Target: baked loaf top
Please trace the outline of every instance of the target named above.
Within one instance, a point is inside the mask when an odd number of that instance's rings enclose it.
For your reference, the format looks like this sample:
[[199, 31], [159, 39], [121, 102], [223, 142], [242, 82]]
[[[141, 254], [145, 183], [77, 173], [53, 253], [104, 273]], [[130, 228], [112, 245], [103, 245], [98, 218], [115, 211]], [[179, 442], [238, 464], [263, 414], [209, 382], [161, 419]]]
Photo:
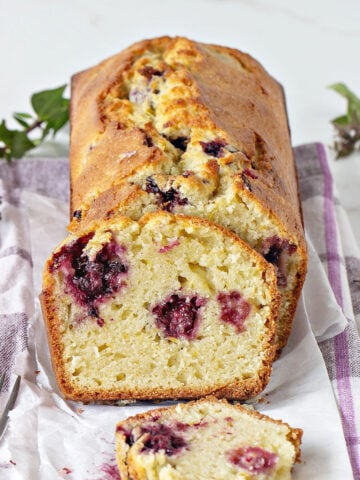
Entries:
[[119, 423], [116, 430], [117, 444], [117, 460], [122, 480], [138, 479], [143, 480], [154, 478], [177, 480], [198, 480], [205, 479], [224, 480], [241, 479], [254, 480], [290, 480], [293, 464], [300, 459], [300, 446], [302, 431], [286, 424], [239, 405], [234, 405], [209, 397], [196, 402], [157, 409], [136, 416]]
[[277, 337], [278, 352], [286, 345], [305, 275], [307, 258], [295, 168], [292, 152], [282, 87], [251, 57], [234, 49], [194, 42], [185, 38], [163, 37], [138, 43], [93, 68], [74, 76], [72, 84], [71, 119], [71, 209], [74, 219], [70, 226], [71, 232], [93, 221], [119, 214], [138, 220], [144, 213], [160, 209], [208, 219], [232, 231], [260, 253], [276, 268], [282, 300]]
[[[280, 218], [289, 233], [302, 237], [301, 208], [298, 193], [296, 172], [292, 152], [282, 87], [251, 56], [234, 49], [195, 42], [182, 38], [161, 37], [137, 43], [96, 66], [74, 76], [72, 82], [71, 115], [71, 160], [72, 212], [80, 209], [88, 195], [94, 198], [125, 178], [130, 177], [142, 167], [153, 173], [157, 163], [169, 162], [168, 155], [175, 154], [171, 143], [182, 138], [195, 144], [201, 141], [214, 140], [212, 131], [221, 132], [232, 161], [242, 165], [242, 170], [249, 166], [253, 172], [248, 177], [253, 194]], [[145, 87], [128, 90], [134, 74], [132, 70], [138, 58], [144, 66], [141, 75], [145, 81], [154, 78], [169, 84], [154, 126], [149, 117], [141, 113], [137, 116], [135, 105], [142, 103]], [[213, 176], [216, 162], [206, 163], [197, 169], [201, 177]], [[146, 56], [154, 57], [157, 68], [145, 66]], [[189, 102], [194, 115], [185, 108]], [[190, 158], [190, 171], [195, 167]], [[156, 91], [156, 84], [148, 88]], [[176, 83], [174, 93], [172, 83]]]
[[259, 394], [268, 382], [275, 353], [274, 340], [279, 301], [274, 268], [246, 244], [231, 233], [204, 220], [160, 212], [147, 215], [137, 222], [123, 216], [98, 223], [76, 235], [71, 235], [56, 249], [45, 267], [42, 305], [47, 327], [53, 363], [59, 386], [65, 397], [84, 401], [122, 399], [197, 398], [211, 393], [220, 397], [246, 399]]

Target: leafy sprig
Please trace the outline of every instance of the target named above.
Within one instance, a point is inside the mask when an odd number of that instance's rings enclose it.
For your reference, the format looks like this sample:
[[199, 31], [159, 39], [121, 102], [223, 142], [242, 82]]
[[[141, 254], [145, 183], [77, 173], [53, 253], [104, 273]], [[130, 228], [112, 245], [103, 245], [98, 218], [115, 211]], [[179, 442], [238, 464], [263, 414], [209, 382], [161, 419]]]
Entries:
[[353, 152], [360, 149], [360, 98], [343, 83], [336, 83], [329, 87], [347, 100], [347, 110], [346, 114], [335, 118], [330, 122], [335, 126], [336, 136], [334, 146], [338, 158], [347, 156]]
[[11, 129], [7, 127], [5, 119], [0, 122], [0, 157], [8, 161], [21, 158], [30, 150], [40, 145], [50, 133], [55, 135], [60, 129], [66, 125], [69, 119], [69, 99], [64, 97], [64, 92], [67, 85], [63, 85], [54, 89], [46, 90], [36, 93], [31, 96], [31, 103], [34, 114], [19, 112], [13, 113], [13, 119], [20, 125], [21, 129]]

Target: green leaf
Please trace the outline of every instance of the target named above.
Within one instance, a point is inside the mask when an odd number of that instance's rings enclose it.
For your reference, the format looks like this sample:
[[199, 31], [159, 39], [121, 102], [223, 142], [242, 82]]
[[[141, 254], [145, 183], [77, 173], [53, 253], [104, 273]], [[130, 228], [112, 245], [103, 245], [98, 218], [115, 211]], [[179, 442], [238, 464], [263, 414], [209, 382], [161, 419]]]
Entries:
[[[31, 99], [31, 103], [36, 115], [37, 116], [22, 112], [14, 112], [13, 117], [23, 130], [9, 129], [4, 119], [0, 124], [0, 157], [10, 161], [14, 158], [20, 158], [24, 156], [26, 152], [40, 145], [47, 135], [52, 131], [54, 136], [69, 120], [69, 99], [64, 98], [63, 96], [66, 85], [54, 89], [38, 92], [32, 95]], [[33, 135], [37, 131], [37, 136]]]
[[26, 131], [22, 131], [14, 130], [13, 135], [11, 146], [12, 158], [17, 159], [23, 157], [25, 153], [29, 150], [35, 148], [36, 144], [28, 138]]
[[360, 104], [360, 99], [357, 98], [356, 94], [355, 94], [343, 83], [337, 83], [329, 86], [329, 88], [335, 91], [348, 100], [352, 102], [359, 102]]
[[35, 93], [31, 96], [31, 104], [39, 119], [47, 122], [58, 109], [62, 104], [63, 95], [66, 85], [64, 85], [54, 89], [46, 90]]
[[346, 157], [354, 151], [359, 150], [360, 134], [360, 98], [343, 83], [337, 83], [330, 86], [330, 88], [344, 97], [347, 101], [347, 110], [346, 114], [338, 117], [331, 121], [335, 128], [336, 134], [334, 146], [338, 158]]
[[54, 134], [64, 126], [68, 122], [69, 116], [69, 100], [63, 97], [63, 95], [66, 85], [53, 89], [39, 92], [32, 95], [31, 100], [32, 106], [40, 121], [43, 121], [47, 123], [43, 138], [52, 130]]
[[356, 123], [360, 122], [360, 100], [355, 93], [350, 90], [344, 83], [336, 83], [328, 87], [335, 91], [342, 96], [347, 99], [348, 103], [347, 114], [348, 119], [348, 123]]
[[348, 115], [351, 119], [352, 123], [360, 123], [360, 100], [359, 103], [353, 102], [349, 102], [348, 107]]
[[30, 118], [31, 120], [32, 116], [30, 115], [29, 115], [25, 117], [24, 118], [23, 114], [15, 113], [14, 112], [13, 117], [22, 127], [28, 128], [29, 126], [29, 122], [26, 120], [24, 119]]
[[337, 117], [330, 121], [335, 125], [340, 126], [345, 126], [350, 124], [351, 123], [351, 119], [349, 119], [348, 115], [345, 115]]
[[21, 118], [26, 119], [30, 119], [34, 117], [31, 114], [22, 112], [16, 112], [12, 115], [16, 116], [15, 115]]
[[0, 141], [7, 145], [11, 143], [13, 135], [13, 131], [7, 128], [5, 120], [2, 120], [1, 124], [0, 125]]
[[35, 147], [35, 143], [28, 138], [26, 131], [14, 130], [7, 127], [4, 119], [0, 125], [0, 140], [5, 146], [0, 148], [1, 153], [0, 157], [9, 160], [13, 158], [20, 158], [29, 150]]

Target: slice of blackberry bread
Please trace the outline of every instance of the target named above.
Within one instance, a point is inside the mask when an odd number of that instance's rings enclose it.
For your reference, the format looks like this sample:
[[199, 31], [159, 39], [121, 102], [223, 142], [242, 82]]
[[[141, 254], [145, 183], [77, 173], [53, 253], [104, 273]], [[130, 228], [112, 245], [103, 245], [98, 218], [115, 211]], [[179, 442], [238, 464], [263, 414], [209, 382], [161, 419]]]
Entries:
[[210, 397], [194, 402], [156, 409], [127, 419], [118, 424], [116, 430], [116, 454], [121, 480], [151, 480], [155, 479], [172, 480], [236, 480], [289, 480], [294, 463], [300, 460], [300, 449], [302, 430], [294, 428], [278, 420], [274, 420], [253, 410]]
[[45, 267], [41, 301], [47, 328], [54, 370], [61, 390], [66, 398], [83, 401], [129, 399], [195, 398], [212, 393], [220, 397], [247, 399], [260, 393], [268, 382], [275, 353], [274, 342], [279, 301], [274, 268], [239, 238], [222, 228], [201, 219], [178, 216], [165, 212], [156, 212], [136, 221], [123, 216], [100, 222], [76, 235], [70, 235], [54, 252]]
[[187, 39], [163, 37], [138, 43], [93, 68], [75, 75], [72, 82], [71, 118], [71, 209], [74, 219], [69, 229], [75, 232], [80, 223], [121, 213], [137, 220], [146, 212], [162, 209], [171, 212], [206, 218], [234, 232], [275, 266], [282, 300], [277, 337], [278, 352], [287, 342], [306, 271], [307, 258], [298, 192], [296, 171], [292, 153], [283, 91], [280, 85], [252, 57], [233, 49], [194, 42]]

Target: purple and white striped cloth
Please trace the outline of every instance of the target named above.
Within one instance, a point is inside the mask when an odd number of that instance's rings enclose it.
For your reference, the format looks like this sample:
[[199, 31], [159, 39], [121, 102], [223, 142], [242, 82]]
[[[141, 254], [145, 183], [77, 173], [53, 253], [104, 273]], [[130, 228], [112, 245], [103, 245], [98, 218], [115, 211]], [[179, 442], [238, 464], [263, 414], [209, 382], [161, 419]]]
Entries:
[[[326, 269], [330, 284], [339, 305], [347, 319], [348, 324], [343, 332], [319, 344], [335, 394], [341, 416], [344, 434], [355, 479], [360, 479], [360, 296], [360, 254], [346, 214], [337, 198], [324, 147], [320, 144], [312, 144], [295, 148], [295, 154], [298, 170], [306, 230], [312, 232], [315, 239], [320, 232], [319, 241], [316, 249]], [[318, 223], [307, 217], [308, 210], [314, 211], [314, 203], [318, 205]], [[307, 202], [313, 203], [308, 207]]]
[[[334, 304], [329, 311], [341, 319], [334, 330], [323, 328], [329, 319], [318, 318], [311, 326], [318, 342], [340, 413], [344, 437], [349, 455], [354, 478], [360, 480], [360, 268], [360, 254], [344, 210], [337, 199], [324, 148], [319, 144], [309, 144], [295, 148], [306, 231], [313, 250], [329, 284]], [[37, 330], [38, 325], [32, 322], [36, 308], [36, 300], [41, 284], [42, 257], [37, 256], [34, 242], [42, 241], [49, 255], [55, 245], [49, 242], [47, 234], [51, 228], [51, 214], [36, 222], [28, 214], [31, 205], [24, 205], [28, 199], [35, 201], [40, 197], [43, 206], [47, 198], [59, 203], [59, 210], [65, 219], [69, 192], [67, 159], [28, 159], [19, 161], [10, 166], [3, 161], [0, 165], [0, 371], [8, 372], [5, 391], [10, 387], [10, 373], [16, 371], [19, 357], [25, 357], [36, 373], [40, 355], [34, 347], [34, 340], [46, 343], [44, 333]], [[316, 316], [317, 303], [325, 301], [312, 285], [304, 290], [303, 301], [305, 308], [312, 311], [312, 317]], [[16, 474], [15, 461], [0, 455], [0, 477], [8, 479], [25, 478]], [[57, 478], [86, 478], [71, 476], [69, 466], [64, 466]], [[33, 392], [31, 385], [36, 384], [36, 374], [25, 378], [26, 390]], [[51, 379], [42, 386], [50, 392], [54, 384]], [[59, 242], [66, 234], [61, 231], [58, 237]], [[40, 474], [35, 479], [51, 478]], [[0, 408], [6, 399], [0, 396]], [[301, 476], [301, 466], [297, 478], [311, 478]], [[315, 474], [312, 478], [326, 478]], [[102, 475], [102, 479], [113, 477]]]

